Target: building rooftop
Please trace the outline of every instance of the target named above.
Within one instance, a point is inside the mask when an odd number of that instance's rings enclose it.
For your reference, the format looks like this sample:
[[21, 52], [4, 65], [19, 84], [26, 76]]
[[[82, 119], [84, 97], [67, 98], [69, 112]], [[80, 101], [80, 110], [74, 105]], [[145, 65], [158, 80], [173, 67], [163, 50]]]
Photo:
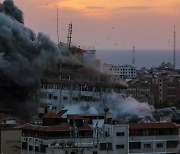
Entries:
[[83, 119], [83, 116], [75, 114], [76, 115], [68, 115], [68, 119], [81, 120]]
[[59, 119], [60, 117], [61, 116], [55, 113], [51, 112], [49, 113], [48, 113], [43, 116], [42, 115], [42, 119]]
[[23, 122], [23, 120], [22, 120], [17, 117], [9, 115], [4, 113], [0, 113], [0, 121], [3, 121], [14, 120], [18, 122]]
[[129, 128], [132, 129], [159, 129], [162, 128], [160, 129], [173, 128], [180, 128], [180, 125], [173, 123], [131, 123], [130, 125], [129, 123]]
[[[70, 125], [62, 125], [46, 126], [41, 126], [29, 124], [26, 124], [22, 126], [21, 129], [28, 130], [33, 130], [47, 132], [51, 132], [56, 131], [54, 132], [61, 131], [69, 131], [75, 128]], [[82, 127], [79, 127], [78, 130], [91, 130], [91, 128], [87, 122], [84, 122]]]

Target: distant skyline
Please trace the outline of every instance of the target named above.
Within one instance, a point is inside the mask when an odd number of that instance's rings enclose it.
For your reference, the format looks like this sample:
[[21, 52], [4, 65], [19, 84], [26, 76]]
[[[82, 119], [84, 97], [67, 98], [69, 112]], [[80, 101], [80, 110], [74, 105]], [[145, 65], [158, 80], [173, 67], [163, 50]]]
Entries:
[[[67, 41], [68, 24], [72, 22], [73, 26], [72, 43], [79, 46], [86, 46], [86, 48], [94, 46], [95, 49], [130, 49], [134, 46], [138, 49], [173, 49], [173, 28], [175, 24], [177, 33], [176, 38], [176, 48], [180, 49], [180, 0], [110, 0], [69, 0], [14, 0], [14, 2], [24, 13], [25, 25], [36, 32], [42, 32], [48, 35], [53, 40], [57, 43], [56, 22], [56, 9], [57, 3], [59, 8], [59, 31], [60, 41], [65, 42]], [[4, 0], [0, 0], [1, 3]]]

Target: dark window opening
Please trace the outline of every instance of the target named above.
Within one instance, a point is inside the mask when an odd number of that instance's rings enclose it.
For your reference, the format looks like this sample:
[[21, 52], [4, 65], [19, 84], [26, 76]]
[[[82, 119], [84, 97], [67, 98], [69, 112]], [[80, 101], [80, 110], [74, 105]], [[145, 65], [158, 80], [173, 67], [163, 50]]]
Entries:
[[124, 132], [116, 132], [116, 136], [124, 136]]
[[132, 149], [141, 149], [141, 142], [130, 142], [129, 144], [129, 148]]
[[124, 149], [124, 145], [116, 145], [116, 149]]

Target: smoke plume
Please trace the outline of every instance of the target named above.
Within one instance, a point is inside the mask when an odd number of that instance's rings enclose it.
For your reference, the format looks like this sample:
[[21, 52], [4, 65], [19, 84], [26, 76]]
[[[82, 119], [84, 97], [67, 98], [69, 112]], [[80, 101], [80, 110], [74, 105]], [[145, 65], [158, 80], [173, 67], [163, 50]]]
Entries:
[[13, 0], [6, 0], [2, 3], [4, 4], [0, 4], [0, 12], [4, 13], [12, 18], [13, 18], [19, 22], [22, 23], [24, 23], [23, 14], [23, 13], [20, 9], [15, 6]]
[[12, 0], [5, 0], [3, 4], [0, 4], [0, 66], [0, 109], [11, 109], [13, 114], [17, 114], [21, 116], [21, 118], [27, 118], [31, 116], [31, 114], [35, 112], [37, 103], [36, 102], [36, 93], [39, 87], [40, 83], [40, 79], [45, 69], [50, 69], [52, 65], [56, 60], [57, 55], [59, 49], [56, 44], [51, 41], [48, 37], [41, 33], [36, 36], [32, 30], [28, 28], [23, 25], [23, 15], [22, 11], [17, 8], [14, 4]]
[[128, 121], [134, 118], [138, 118], [143, 119], [147, 118], [153, 120], [153, 116], [154, 108], [147, 103], [141, 103], [139, 102], [135, 99], [131, 97], [128, 97], [124, 99], [120, 96], [117, 94], [113, 93], [113, 94], [108, 96], [107, 106], [109, 107], [110, 111], [112, 114], [114, 119], [120, 120], [124, 119], [122, 120]]
[[109, 112], [112, 114], [112, 118], [116, 120], [127, 122], [128, 122], [134, 118], [145, 119], [147, 118], [148, 119], [152, 121], [154, 121], [153, 115], [154, 109], [153, 107], [146, 103], [141, 103], [131, 97], [126, 98], [122, 98], [120, 95], [113, 93], [112, 93], [107, 96], [107, 101], [102, 103], [103, 102], [92, 102], [86, 103], [88, 102], [82, 102], [77, 104], [73, 104], [73, 108], [71, 104], [68, 104], [64, 107], [68, 109], [69, 109], [69, 106], [71, 106], [70, 110], [68, 110], [68, 114], [91, 114], [104, 113], [104, 110], [105, 106], [109, 108]]

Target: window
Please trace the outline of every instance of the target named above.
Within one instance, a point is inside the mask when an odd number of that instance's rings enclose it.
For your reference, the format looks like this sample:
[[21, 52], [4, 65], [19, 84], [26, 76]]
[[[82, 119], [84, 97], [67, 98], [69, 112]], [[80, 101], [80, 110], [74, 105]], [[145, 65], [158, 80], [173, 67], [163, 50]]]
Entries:
[[39, 147], [37, 146], [35, 146], [35, 151], [38, 152], [39, 152]]
[[22, 142], [22, 149], [27, 150], [27, 142]]
[[52, 109], [56, 109], [57, 107], [56, 106], [52, 106]]
[[100, 150], [106, 150], [106, 143], [100, 143]]
[[106, 131], [105, 134], [106, 137], [109, 137], [109, 132]]
[[167, 148], [173, 148], [178, 147], [178, 141], [167, 141]]
[[124, 145], [123, 144], [121, 145], [116, 145], [116, 149], [124, 149]]
[[124, 136], [124, 132], [116, 132], [116, 136]]
[[56, 100], [59, 98], [56, 96], [52, 97]]
[[78, 101], [78, 97], [73, 97], [73, 99], [72, 97], [73, 101]]
[[48, 97], [50, 99], [52, 99], [53, 98], [53, 94], [49, 94]]
[[151, 148], [151, 144], [144, 144], [144, 148]]
[[112, 143], [107, 143], [107, 150], [112, 150]]
[[112, 143], [100, 143], [100, 150], [112, 150]]
[[63, 100], [67, 100], [69, 98], [67, 97], [63, 97]]
[[159, 148], [163, 147], [163, 143], [157, 143], [156, 147]]
[[46, 147], [47, 149], [48, 145], [42, 145], [41, 143], [40, 148], [40, 149], [42, 153], [46, 153]]
[[129, 144], [129, 148], [132, 149], [141, 149], [141, 142], [130, 142]]
[[93, 151], [93, 154], [98, 154], [97, 151]]
[[29, 145], [29, 151], [32, 151], [33, 150], [33, 146], [31, 145]]

